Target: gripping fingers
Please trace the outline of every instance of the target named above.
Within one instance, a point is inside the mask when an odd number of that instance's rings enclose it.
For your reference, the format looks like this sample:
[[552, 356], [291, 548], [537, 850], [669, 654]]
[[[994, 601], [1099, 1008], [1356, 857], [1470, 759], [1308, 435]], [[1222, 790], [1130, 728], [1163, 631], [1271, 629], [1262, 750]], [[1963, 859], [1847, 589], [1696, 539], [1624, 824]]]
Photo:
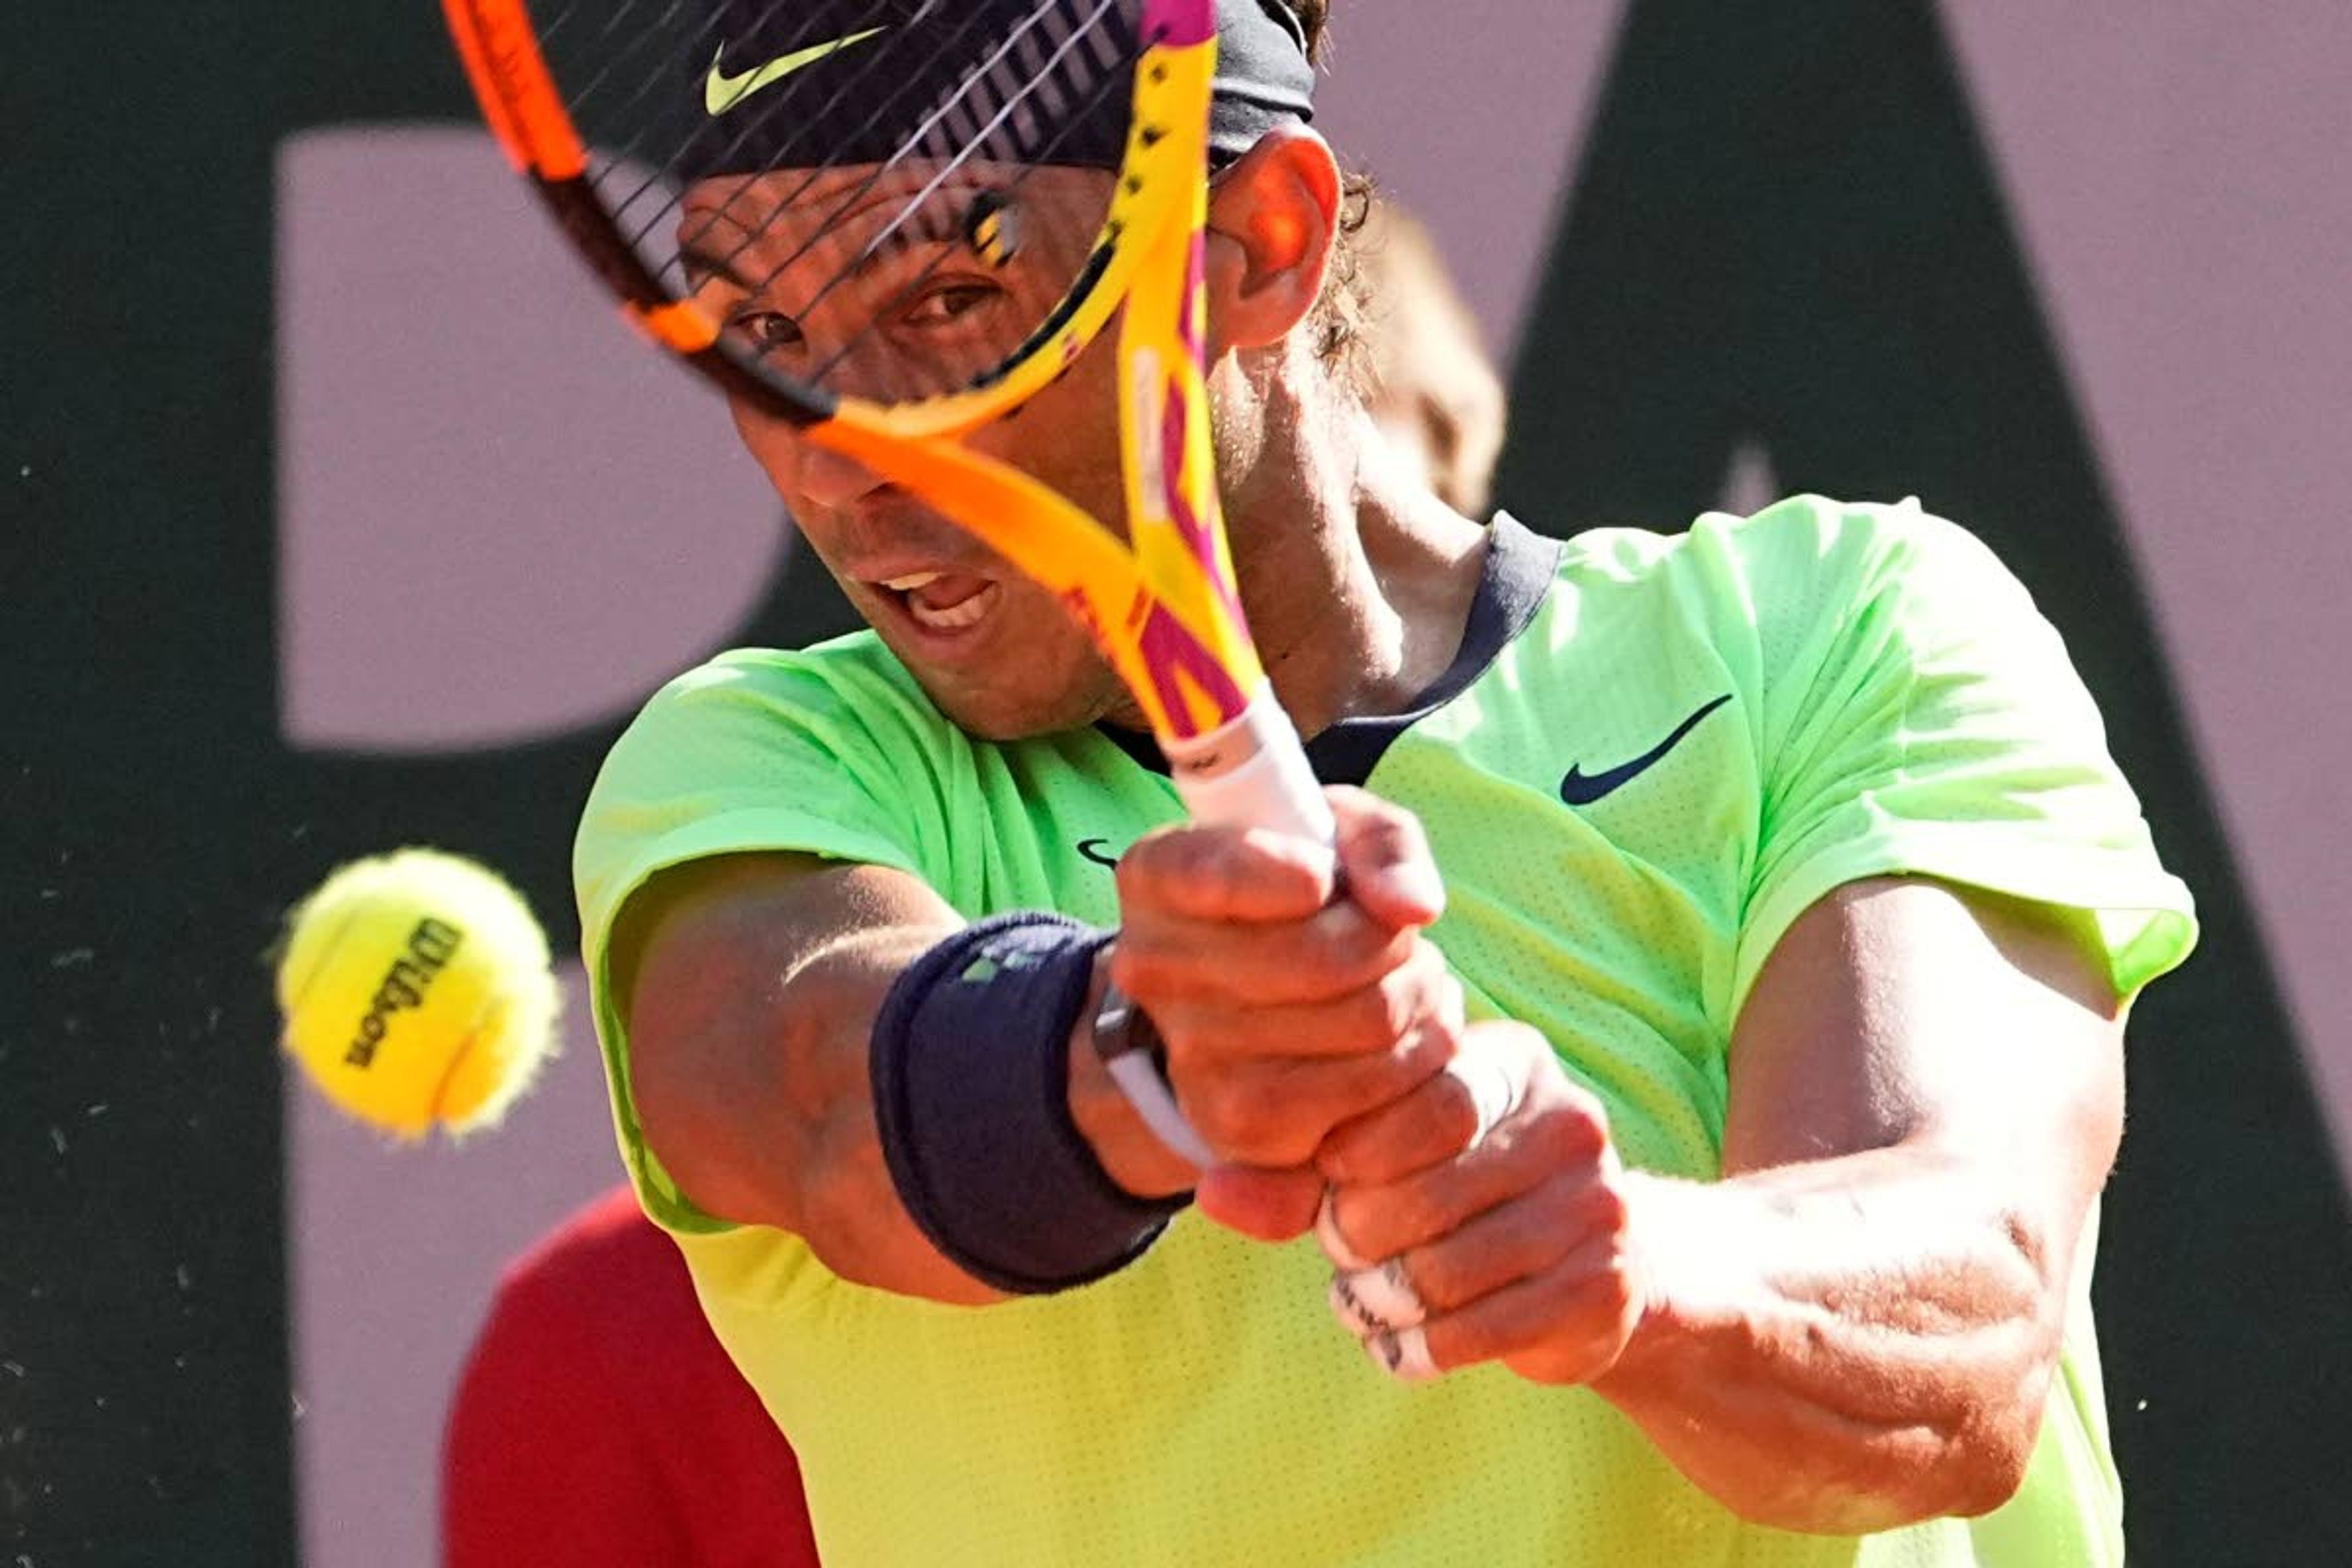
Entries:
[[1459, 1049], [1461, 1035], [1453, 1015], [1453, 982], [1431, 952], [1370, 986], [1328, 1003], [1238, 1006], [1217, 1001], [1174, 1004], [1154, 1015], [1168, 1048], [1168, 1071], [1198, 1130], [1224, 1162], [1274, 1167], [1310, 1164], [1334, 1129], [1407, 1096], [1440, 1073]]
[[[1381, 1186], [1476, 1150], [1522, 1103], [1533, 1077], [1549, 1058], [1549, 1047], [1540, 1035], [1519, 1025], [1489, 1021], [1475, 1025], [1458, 1024], [1463, 1043], [1443, 1077], [1422, 1087], [1418, 1091], [1336, 1131], [1318, 1154], [1318, 1166], [1334, 1184]], [[1449, 973], [1448, 1017], [1460, 1020], [1463, 1004], [1459, 984]]]
[[1305, 920], [1331, 901], [1339, 874], [1331, 849], [1287, 836], [1262, 830], [1185, 824], [1159, 830], [1136, 842], [1119, 859], [1115, 875], [1122, 910], [1146, 910], [1198, 921], [1254, 923]]
[[1598, 1237], [1546, 1270], [1499, 1288], [1454, 1310], [1401, 1327], [1378, 1329], [1360, 1335], [1369, 1355], [1400, 1381], [1424, 1382], [1458, 1367], [1499, 1361], [1529, 1380], [1556, 1384], [1588, 1384], [1613, 1367], [1640, 1320], [1643, 1298], [1639, 1275], [1626, 1249]]
[[1586, 1249], [1596, 1238], [1614, 1245], [1624, 1230], [1627, 1211], [1622, 1195], [1607, 1183], [1558, 1176], [1521, 1197], [1486, 1211], [1430, 1244], [1370, 1264], [1349, 1241], [1329, 1202], [1318, 1215], [1317, 1234], [1337, 1267], [1329, 1295], [1334, 1312], [1361, 1339], [1378, 1331], [1406, 1327], [1475, 1300], [1517, 1280], [1539, 1275], [1568, 1255]]
[[1445, 1041], [1417, 1037], [1388, 1051], [1316, 1060], [1260, 1057], [1203, 1069], [1184, 1065], [1171, 1052], [1171, 1076], [1190, 1118], [1222, 1162], [1270, 1168], [1307, 1165], [1330, 1127], [1404, 1092], [1440, 1069]]
[[[1317, 1213], [1315, 1234], [1335, 1268], [1329, 1300], [1335, 1313], [1361, 1339], [1379, 1330], [1407, 1327], [1421, 1321], [1425, 1310], [1410, 1279], [1402, 1254], [1376, 1265], [1358, 1252], [1340, 1228], [1328, 1188]], [[1518, 1086], [1502, 1065], [1489, 1058], [1458, 1056], [1449, 1061], [1439, 1078], [1406, 1098], [1423, 1107], [1434, 1103], [1451, 1108], [1436, 1135], [1436, 1147], [1451, 1152], [1475, 1149], [1514, 1104]], [[1472, 1121], [1465, 1141], [1456, 1130], [1463, 1113]]]
[[1317, 1154], [1318, 1168], [1334, 1184], [1374, 1185], [1391, 1183], [1477, 1149], [1519, 1102], [1523, 1083], [1514, 1065], [1476, 1048], [1456, 1052], [1441, 1074], [1407, 1095], [1336, 1130]]
[[[1223, 991], [1165, 992], [1146, 1001], [1179, 1075], [1196, 1066], [1252, 1060], [1307, 1064], [1392, 1053], [1409, 1047], [1453, 1051], [1461, 1035], [1452, 1001], [1453, 981], [1431, 953], [1413, 953], [1406, 962], [1369, 982], [1330, 996], [1295, 1001], [1276, 995], [1238, 997]], [[1443, 1057], [1412, 1080], [1414, 1085], [1435, 1073]], [[1114, 947], [1111, 971], [1116, 981], [1123, 972]], [[1129, 992], [1142, 1001], [1150, 993]]]
[[1318, 1002], [1342, 996], [1421, 961], [1417, 933], [1383, 928], [1350, 903], [1332, 904], [1298, 921], [1278, 926], [1200, 920], [1129, 906], [1112, 960], [1114, 977], [1122, 989], [1159, 1008], [1175, 995], [1214, 998], [1237, 1005]]
[[1440, 1244], [1335, 1279], [1330, 1306], [1375, 1362], [1411, 1383], [1480, 1361], [1499, 1361], [1535, 1383], [1588, 1383], [1613, 1366], [1641, 1320], [1647, 1292], [1617, 1192], [1591, 1186], [1579, 1194], [1486, 1217]]
[[1421, 824], [1412, 813], [1358, 789], [1341, 786], [1328, 791], [1336, 818], [1338, 859], [1350, 899], [1381, 922], [1397, 927], [1415, 927], [1433, 921], [1444, 908], [1444, 889]]
[[[1538, 1090], [1523, 1089], [1477, 1143], [1383, 1183], [1362, 1179], [1350, 1168], [1331, 1199], [1342, 1229], [1360, 1257], [1374, 1260], [1430, 1246], [1478, 1222], [1489, 1211], [1549, 1205], [1556, 1194], [1582, 1190], [1613, 1192], [1621, 1170], [1599, 1102], [1581, 1091], [1554, 1081]], [[1497, 1103], [1497, 1091], [1475, 1078], [1464, 1084], [1450, 1077], [1443, 1081], [1455, 1100], [1455, 1128], [1469, 1121], [1476, 1131], [1480, 1093]], [[1333, 1164], [1318, 1156], [1318, 1166], [1329, 1179]], [[1461, 1055], [1478, 1055], [1475, 1039]]]

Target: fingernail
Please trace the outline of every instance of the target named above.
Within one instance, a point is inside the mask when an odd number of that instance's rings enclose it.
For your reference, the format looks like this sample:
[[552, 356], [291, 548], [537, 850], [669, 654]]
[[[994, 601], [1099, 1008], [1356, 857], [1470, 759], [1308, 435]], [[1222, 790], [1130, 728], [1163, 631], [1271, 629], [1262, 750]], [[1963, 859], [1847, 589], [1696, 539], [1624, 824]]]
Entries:
[[1339, 1228], [1333, 1207], [1333, 1194], [1327, 1190], [1317, 1215], [1315, 1232], [1328, 1260], [1339, 1269], [1345, 1272], [1356, 1272], [1371, 1267], [1373, 1260], [1364, 1257], [1354, 1249]]
[[1446, 900], [1446, 892], [1442, 879], [1434, 868], [1423, 861], [1412, 861], [1395, 868], [1392, 876], [1392, 885], [1397, 892], [1412, 903], [1429, 911], [1433, 919], [1444, 910]]

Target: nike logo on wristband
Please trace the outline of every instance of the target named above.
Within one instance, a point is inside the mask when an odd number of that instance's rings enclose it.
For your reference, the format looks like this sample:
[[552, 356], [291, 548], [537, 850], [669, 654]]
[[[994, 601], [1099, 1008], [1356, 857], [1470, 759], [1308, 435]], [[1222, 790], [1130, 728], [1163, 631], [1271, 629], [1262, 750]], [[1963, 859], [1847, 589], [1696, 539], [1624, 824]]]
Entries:
[[1631, 761], [1595, 773], [1585, 775], [1577, 765], [1571, 765], [1562, 780], [1559, 791], [1562, 801], [1571, 806], [1588, 805], [1611, 794], [1662, 760], [1703, 720], [1731, 699], [1728, 692], [1701, 706], [1655, 746]]

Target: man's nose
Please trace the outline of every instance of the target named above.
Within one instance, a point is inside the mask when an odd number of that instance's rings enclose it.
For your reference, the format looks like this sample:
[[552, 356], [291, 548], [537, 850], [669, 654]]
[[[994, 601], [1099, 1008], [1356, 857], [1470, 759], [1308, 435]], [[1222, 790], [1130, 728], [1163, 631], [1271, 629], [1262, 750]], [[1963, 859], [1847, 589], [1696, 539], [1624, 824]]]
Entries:
[[803, 438], [796, 438], [795, 488], [811, 505], [837, 512], [848, 513], [871, 492], [886, 482], [856, 459]]
[[957, 342], [951, 345], [958, 353], [948, 356], [938, 342], [915, 345], [897, 341], [853, 311], [845, 322], [826, 324], [846, 331], [841, 340], [831, 344], [811, 379], [829, 392], [886, 405], [914, 403], [954, 392], [966, 384], [990, 357], [982, 344]]

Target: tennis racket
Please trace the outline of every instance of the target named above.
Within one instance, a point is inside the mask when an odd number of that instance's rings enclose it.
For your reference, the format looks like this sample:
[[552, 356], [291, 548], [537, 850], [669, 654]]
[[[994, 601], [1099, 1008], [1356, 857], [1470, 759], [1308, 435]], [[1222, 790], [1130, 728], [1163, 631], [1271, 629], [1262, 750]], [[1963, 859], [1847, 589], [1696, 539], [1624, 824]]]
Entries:
[[[1270, 827], [1329, 843], [1333, 822], [1290, 722], [1275, 700], [1244, 624], [1219, 512], [1203, 379], [1202, 260], [1216, 26], [1214, 0], [929, 0], [847, 5], [814, 0], [444, 0], [446, 18], [489, 127], [582, 256], [646, 337], [726, 391], [914, 495], [1049, 590], [1088, 630], [1150, 721], [1187, 809], [1204, 821]], [[1116, 531], [1033, 478], [964, 446], [961, 437], [1021, 406], [1091, 344], [1115, 316], [1128, 529]], [[1157, 1124], [1175, 1111], [1150, 1063], [1131, 1058], [1119, 1080]]]

